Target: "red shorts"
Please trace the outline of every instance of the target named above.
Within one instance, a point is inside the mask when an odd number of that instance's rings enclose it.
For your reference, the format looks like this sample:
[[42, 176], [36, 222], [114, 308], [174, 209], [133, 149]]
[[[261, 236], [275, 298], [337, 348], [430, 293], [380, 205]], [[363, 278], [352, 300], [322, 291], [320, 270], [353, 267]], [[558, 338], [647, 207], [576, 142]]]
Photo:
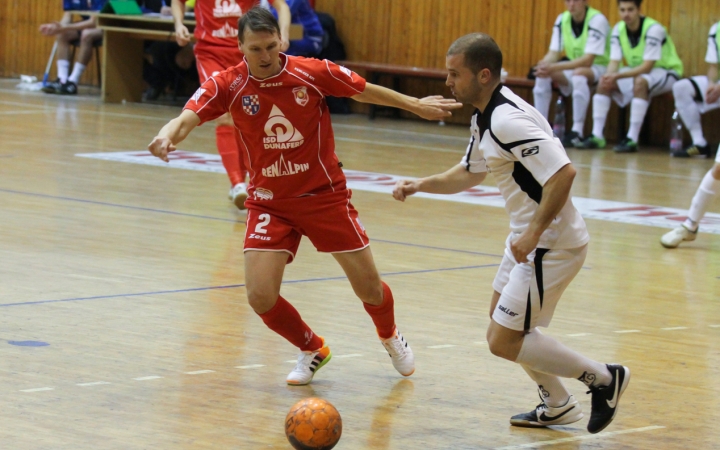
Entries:
[[200, 84], [204, 83], [210, 77], [228, 68], [240, 64], [243, 60], [243, 54], [238, 47], [206, 46], [201, 46], [200, 48], [196, 45], [194, 51]]
[[369, 239], [356, 211], [350, 202], [351, 194], [350, 189], [336, 192], [304, 197], [264, 201], [247, 199], [245, 204], [248, 208], [244, 246], [244, 251], [250, 250], [284, 252], [289, 253], [288, 264], [294, 259], [302, 236], [307, 236], [319, 252], [335, 253], [357, 251], [369, 246]]

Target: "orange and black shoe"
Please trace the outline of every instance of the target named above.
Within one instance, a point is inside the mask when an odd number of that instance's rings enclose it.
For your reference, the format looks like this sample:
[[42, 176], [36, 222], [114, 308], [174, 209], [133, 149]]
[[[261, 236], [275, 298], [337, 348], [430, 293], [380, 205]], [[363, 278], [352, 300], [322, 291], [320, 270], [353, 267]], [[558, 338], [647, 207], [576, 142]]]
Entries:
[[288, 375], [286, 381], [288, 385], [300, 386], [309, 384], [312, 380], [315, 373], [332, 359], [332, 354], [329, 347], [325, 344], [325, 340], [321, 337], [323, 345], [319, 350], [313, 351], [301, 351], [298, 357], [298, 361], [296, 367]]

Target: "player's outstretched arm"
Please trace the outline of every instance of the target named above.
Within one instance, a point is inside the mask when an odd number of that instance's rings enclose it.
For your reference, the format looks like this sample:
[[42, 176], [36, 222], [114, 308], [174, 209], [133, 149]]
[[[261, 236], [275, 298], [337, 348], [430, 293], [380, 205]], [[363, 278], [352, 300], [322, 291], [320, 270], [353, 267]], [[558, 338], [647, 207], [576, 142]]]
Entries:
[[440, 96], [431, 96], [420, 99], [408, 96], [375, 84], [367, 83], [363, 92], [352, 97], [356, 101], [404, 109], [428, 120], [440, 120], [452, 116], [451, 111], [462, 107], [462, 104], [453, 99], [447, 99]]
[[148, 146], [148, 150], [155, 156], [169, 163], [168, 153], [175, 150], [177, 144], [184, 140], [187, 136], [200, 122], [200, 118], [195, 112], [188, 110], [184, 110], [180, 115], [166, 124]]
[[441, 194], [451, 194], [458, 193], [482, 183], [486, 176], [487, 172], [473, 173], [466, 170], [463, 164], [458, 164], [445, 172], [428, 177], [414, 180], [401, 180], [397, 182], [393, 191], [393, 196], [396, 200], [403, 201], [409, 196], [419, 192], [423, 192]]

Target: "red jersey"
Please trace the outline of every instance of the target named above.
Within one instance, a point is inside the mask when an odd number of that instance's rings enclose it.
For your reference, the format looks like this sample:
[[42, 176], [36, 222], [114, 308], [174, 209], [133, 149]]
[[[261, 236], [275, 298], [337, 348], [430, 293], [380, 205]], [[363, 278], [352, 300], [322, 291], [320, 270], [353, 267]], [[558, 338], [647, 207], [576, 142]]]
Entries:
[[[199, 46], [214, 46], [233, 47], [238, 48], [238, 20], [243, 14], [254, 6], [260, 4], [260, 0], [197, 0], [195, 6], [196, 25], [194, 35]], [[188, 0], [181, 0], [184, 4]]]
[[235, 126], [240, 134], [250, 177], [248, 193], [255, 201], [298, 197], [308, 194], [316, 194], [346, 189], [345, 178], [336, 155], [333, 131], [325, 96], [348, 97], [363, 93], [366, 83], [363, 78], [346, 68], [325, 60], [288, 56], [280, 53], [282, 69], [278, 75], [261, 80], [251, 76], [245, 60], [240, 64], [207, 79], [184, 107], [197, 113], [203, 123], [215, 119], [230, 111]]

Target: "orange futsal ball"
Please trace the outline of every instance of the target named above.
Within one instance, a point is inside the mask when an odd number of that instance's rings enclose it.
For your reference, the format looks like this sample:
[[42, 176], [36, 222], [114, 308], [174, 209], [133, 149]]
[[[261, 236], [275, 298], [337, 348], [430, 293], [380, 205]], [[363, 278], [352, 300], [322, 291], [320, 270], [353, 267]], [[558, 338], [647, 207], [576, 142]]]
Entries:
[[286, 417], [285, 424], [286, 436], [293, 447], [298, 450], [330, 450], [336, 445], [342, 435], [342, 420], [338, 411], [332, 404], [323, 399], [311, 397], [301, 400], [293, 405]]

